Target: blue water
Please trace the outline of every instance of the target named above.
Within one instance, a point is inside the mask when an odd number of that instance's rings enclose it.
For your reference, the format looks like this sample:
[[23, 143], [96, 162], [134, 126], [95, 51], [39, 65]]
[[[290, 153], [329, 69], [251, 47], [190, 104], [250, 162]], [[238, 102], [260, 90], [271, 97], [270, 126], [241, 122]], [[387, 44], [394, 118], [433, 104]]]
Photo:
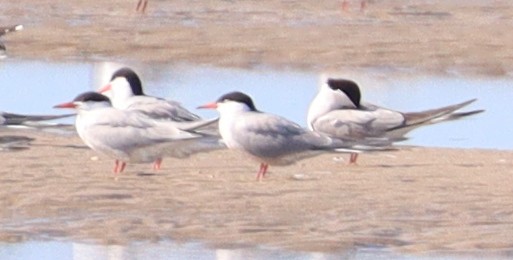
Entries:
[[[479, 99], [467, 109], [486, 109], [485, 113], [463, 120], [424, 127], [416, 130], [409, 135], [411, 139], [403, 144], [437, 147], [511, 149], [513, 145], [513, 139], [509, 136], [513, 129], [513, 117], [509, 116], [513, 108], [513, 81], [512, 77], [493, 78], [467, 77], [456, 75], [434, 75], [376, 69], [364, 71], [340, 72], [341, 76], [357, 81], [362, 89], [363, 100], [401, 111], [417, 111], [452, 104], [474, 98]], [[246, 92], [252, 96], [258, 109], [286, 117], [304, 126], [309, 103], [316, 93], [321, 76], [317, 72], [262, 69], [253, 70], [201, 67], [182, 65], [152, 65], [133, 65], [141, 77], [147, 93], [179, 101], [189, 109], [204, 117], [216, 117], [215, 111], [195, 110], [198, 105], [215, 100], [224, 93], [235, 90]], [[15, 62], [11, 61], [0, 64], [0, 81], [2, 85], [2, 95], [0, 95], [0, 110], [21, 113], [64, 113], [64, 111], [52, 109], [53, 105], [71, 100], [78, 94], [85, 91], [94, 90], [107, 83], [112, 71], [117, 65], [101, 63], [56, 63], [19, 61]]]

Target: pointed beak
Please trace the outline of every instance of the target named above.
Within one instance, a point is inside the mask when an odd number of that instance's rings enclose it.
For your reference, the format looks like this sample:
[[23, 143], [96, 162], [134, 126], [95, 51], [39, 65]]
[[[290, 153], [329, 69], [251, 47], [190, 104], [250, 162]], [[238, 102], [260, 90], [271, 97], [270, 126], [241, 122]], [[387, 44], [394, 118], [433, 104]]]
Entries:
[[104, 86], [98, 90], [99, 93], [103, 93], [111, 90], [112, 86], [111, 88], [111, 84], [108, 84]]
[[69, 108], [73, 109], [76, 108], [76, 104], [73, 102], [66, 102], [68, 103], [64, 103], [53, 106], [53, 108]]
[[208, 103], [197, 107], [197, 109], [216, 109], [217, 107], [217, 103], [213, 102], [212, 103]]

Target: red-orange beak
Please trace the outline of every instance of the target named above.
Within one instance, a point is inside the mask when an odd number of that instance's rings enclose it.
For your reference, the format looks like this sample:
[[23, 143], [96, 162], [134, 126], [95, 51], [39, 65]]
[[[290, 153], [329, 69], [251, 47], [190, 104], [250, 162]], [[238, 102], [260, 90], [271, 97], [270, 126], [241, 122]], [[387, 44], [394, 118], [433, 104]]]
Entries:
[[217, 107], [217, 103], [213, 102], [212, 103], [208, 103], [204, 105], [197, 107], [199, 109], [216, 109]]
[[111, 84], [108, 84], [104, 86], [98, 90], [99, 93], [103, 93], [111, 90], [112, 86], [111, 88]]
[[68, 102], [60, 104], [54, 106], [53, 108], [69, 108], [73, 109], [76, 108], [76, 104], [75, 104], [72, 102]]

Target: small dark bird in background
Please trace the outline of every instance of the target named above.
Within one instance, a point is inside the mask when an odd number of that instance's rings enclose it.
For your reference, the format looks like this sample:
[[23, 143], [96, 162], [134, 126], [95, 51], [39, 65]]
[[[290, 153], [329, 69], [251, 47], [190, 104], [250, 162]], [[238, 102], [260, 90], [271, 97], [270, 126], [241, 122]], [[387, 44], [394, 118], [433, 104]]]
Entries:
[[[10, 32], [18, 31], [23, 29], [23, 25], [16, 25], [12, 26], [6, 26], [0, 27], [0, 37]], [[6, 48], [4, 44], [0, 41], [0, 57], [5, 57]]]

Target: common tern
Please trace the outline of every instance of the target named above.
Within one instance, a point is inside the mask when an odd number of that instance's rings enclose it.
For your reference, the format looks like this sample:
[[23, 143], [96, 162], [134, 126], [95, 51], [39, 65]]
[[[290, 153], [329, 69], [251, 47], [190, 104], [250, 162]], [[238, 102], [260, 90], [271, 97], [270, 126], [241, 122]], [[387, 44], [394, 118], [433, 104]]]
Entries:
[[94, 150], [102, 154], [115, 159], [114, 173], [119, 173], [123, 171], [127, 162], [143, 163], [154, 162], [153, 169], [159, 169], [163, 157], [167, 156], [178, 158], [184, 158], [194, 153], [209, 150], [212, 146], [215, 150], [219, 145], [219, 138], [195, 133], [194, 130], [212, 122], [213, 121], [183, 122], [162, 121], [152, 119], [137, 111], [121, 110], [112, 107], [109, 99], [105, 96], [95, 92], [87, 92], [77, 96], [73, 101], [56, 105], [55, 108], [72, 108], [77, 110], [77, 115], [75, 125], [78, 134], [85, 144]]
[[215, 102], [203, 105], [197, 108], [210, 109], [217, 109], [220, 115], [219, 122], [219, 132], [224, 142], [228, 148], [238, 150], [260, 163], [260, 169], [257, 175], [257, 180], [260, 182], [265, 175], [269, 165], [288, 165], [293, 163], [298, 160], [314, 156], [326, 151], [333, 151], [339, 147], [341, 152], [346, 148], [351, 150], [351, 145], [344, 145], [341, 141], [333, 139], [318, 133], [302, 128], [297, 124], [282, 117], [261, 112], [257, 110], [251, 98], [246, 94], [239, 92], [231, 92], [222, 96]]
[[[483, 112], [485, 110], [476, 110], [465, 112], [455, 112], [458, 110], [474, 102], [476, 99], [469, 100], [461, 103], [419, 112], [411, 112], [405, 113], [385, 108], [368, 103], [361, 102], [361, 93], [358, 85], [353, 81], [345, 79], [339, 79], [329, 78], [321, 86], [318, 93], [310, 104], [307, 117], [308, 129], [327, 135], [333, 138], [338, 138], [354, 140], [365, 138], [383, 138], [393, 141], [401, 141], [406, 139], [405, 135], [414, 129], [423, 126], [436, 123], [454, 120]], [[356, 163], [357, 158], [357, 154], [351, 154], [350, 163]]]
[[188, 121], [195, 121], [201, 118], [183, 107], [177, 102], [147, 95], [143, 92], [142, 83], [138, 75], [131, 69], [124, 67], [118, 70], [112, 75], [111, 80], [108, 84], [101, 88], [98, 92], [102, 93], [110, 91], [112, 104], [114, 108], [123, 109], [136, 110], [141, 112], [154, 119], [164, 119], [177, 122]]
[[[109, 83], [99, 90], [100, 93], [108, 92], [110, 94], [113, 107], [118, 109], [136, 111], [140, 112], [153, 119], [162, 120], [167, 120], [177, 122], [199, 122], [203, 119], [184, 108], [178, 102], [151, 96], [144, 94], [141, 81], [138, 75], [130, 68], [125, 67], [119, 69], [114, 72]], [[204, 128], [202, 132], [214, 135], [219, 134], [211, 129], [215, 128], [215, 124]]]

